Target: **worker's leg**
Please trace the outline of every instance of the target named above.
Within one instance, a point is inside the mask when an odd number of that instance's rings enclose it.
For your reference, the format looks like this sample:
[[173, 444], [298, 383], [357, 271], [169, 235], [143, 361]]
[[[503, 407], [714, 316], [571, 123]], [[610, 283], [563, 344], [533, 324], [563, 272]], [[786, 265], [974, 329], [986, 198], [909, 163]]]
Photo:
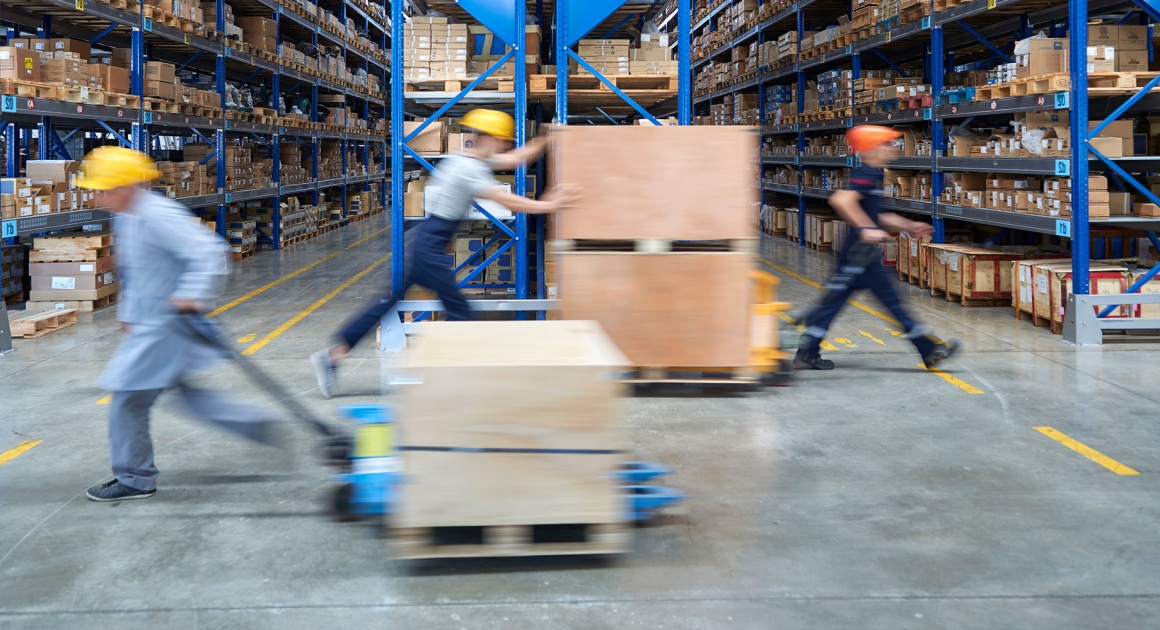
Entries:
[[154, 453], [149, 428], [149, 414], [151, 408], [163, 389], [114, 392], [109, 407], [108, 432], [112, 470], [118, 481], [124, 485], [135, 490], [148, 491], [155, 489], [159, 472], [154, 463]]
[[[852, 265], [844, 256], [840, 259], [838, 269], [825, 286], [825, 292], [819, 301], [798, 323], [806, 328], [800, 340], [796, 360], [810, 361], [820, 356], [820, 346], [830, 326], [858, 285], [859, 278], [865, 268]], [[823, 369], [828, 369], [833, 364], [827, 364]]]
[[236, 402], [215, 391], [194, 387], [183, 383], [178, 386], [182, 399], [192, 413], [200, 419], [223, 429], [251, 440], [267, 444], [274, 443], [276, 415], [270, 411], [257, 407]]
[[906, 309], [902, 299], [894, 286], [895, 279], [885, 271], [885, 267], [876, 261], [868, 267], [864, 279], [864, 284], [890, 312], [898, 322], [921, 355], [925, 358], [930, 355], [941, 342], [932, 336], [930, 327], [914, 320]]
[[415, 273], [415, 283], [436, 293], [443, 304], [450, 321], [468, 321], [473, 319], [471, 309], [467, 300], [459, 290], [452, 271], [438, 267], [433, 264], [425, 264], [417, 262]]
[[372, 330], [379, 326], [382, 319], [395, 305], [410, 287], [415, 283], [409, 273], [403, 286], [390, 294], [386, 295], [366, 309], [359, 315], [347, 323], [338, 334], [338, 337], [348, 350], [352, 348]]

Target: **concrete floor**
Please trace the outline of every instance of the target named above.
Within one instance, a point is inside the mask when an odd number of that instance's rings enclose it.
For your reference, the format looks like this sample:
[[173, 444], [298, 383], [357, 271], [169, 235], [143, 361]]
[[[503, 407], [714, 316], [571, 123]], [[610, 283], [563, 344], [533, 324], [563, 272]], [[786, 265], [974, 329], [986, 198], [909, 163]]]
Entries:
[[[850, 306], [832, 332], [838, 371], [803, 374], [796, 386], [743, 395], [658, 395], [631, 400], [629, 421], [639, 457], [677, 468], [672, 483], [689, 491], [688, 514], [640, 529], [634, 553], [614, 559], [477, 560], [414, 564], [392, 562], [374, 526], [334, 522], [323, 507], [328, 471], [307, 459], [307, 440], [287, 455], [260, 449], [193, 423], [164, 398], [152, 422], [162, 487], [153, 500], [99, 505], [83, 499], [84, 488], [108, 477], [104, 411], [94, 381], [117, 342], [112, 313], [100, 313], [66, 331], [18, 344], [16, 353], [0, 358], [0, 453], [30, 439], [44, 442], [0, 467], [0, 627], [397, 628], [1141, 628], [1160, 626], [1160, 426], [1160, 345], [1120, 344], [1078, 351], [1044, 330], [1013, 319], [1010, 308], [960, 308], [911, 290], [914, 308], [942, 334], [962, 338], [969, 351], [946, 368], [957, 382], [915, 368], [917, 357], [886, 321]], [[253, 355], [313, 410], [333, 419], [336, 406], [380, 400], [381, 362], [369, 346], [343, 375], [344, 396], [329, 402], [318, 397], [306, 356], [386, 282], [390, 267], [382, 263], [327, 302], [315, 302], [382, 257], [388, 241], [384, 232], [227, 311], [218, 320], [239, 339], [263, 338], [306, 307], [315, 310]], [[240, 264], [226, 294], [232, 300], [384, 228], [381, 218], [279, 253], [265, 253]], [[818, 293], [800, 278], [822, 282], [833, 259], [767, 238], [763, 255], [779, 267], [783, 298], [804, 305]], [[1032, 428], [1046, 424], [1140, 473], [1120, 476]], [[269, 399], [227, 366], [208, 381], [269, 405]]]

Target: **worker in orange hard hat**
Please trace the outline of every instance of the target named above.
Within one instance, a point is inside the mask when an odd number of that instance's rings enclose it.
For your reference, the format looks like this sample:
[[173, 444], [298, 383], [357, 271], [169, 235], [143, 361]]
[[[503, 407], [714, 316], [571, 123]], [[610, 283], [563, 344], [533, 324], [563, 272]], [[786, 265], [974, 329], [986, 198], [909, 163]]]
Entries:
[[114, 246], [123, 293], [116, 312], [123, 336], [98, 385], [113, 393], [109, 404], [108, 431], [113, 478], [86, 490], [90, 500], [108, 502], [149, 498], [155, 494], [158, 475], [150, 432], [150, 409], [165, 389], [176, 388], [190, 411], [200, 419], [243, 437], [267, 444], [274, 442], [276, 416], [265, 410], [229, 400], [216, 392], [194, 386], [188, 377], [213, 363], [219, 353], [190, 336], [180, 316], [205, 312], [228, 270], [226, 242], [206, 228], [187, 208], [148, 188], [160, 175], [155, 163], [145, 154], [129, 148], [108, 146], [97, 148], [84, 158], [78, 186], [95, 191], [96, 205], [113, 213]]
[[882, 245], [890, 236], [883, 228], [907, 232], [916, 237], [932, 234], [932, 225], [907, 219], [895, 213], [881, 210], [883, 170], [900, 153], [896, 142], [903, 134], [885, 126], [863, 125], [852, 128], [847, 134], [848, 147], [860, 157], [860, 165], [851, 172], [847, 189], [835, 191], [828, 202], [853, 231], [840, 254], [837, 271], [826, 285], [826, 294], [798, 323], [805, 326], [794, 361], [795, 369], [833, 370], [834, 362], [820, 357], [820, 346], [831, 324], [852, 293], [860, 289], [869, 289], [887, 308], [902, 327], [921, 355], [927, 368], [934, 367], [954, 354], [960, 345], [956, 342], [941, 340], [931, 335], [929, 327], [913, 320], [905, 308], [892, 279], [882, 264]]
[[339, 332], [337, 345], [314, 354], [311, 358], [323, 397], [330, 398], [337, 384], [337, 366], [357, 343], [379, 324], [412, 285], [423, 286], [437, 293], [451, 321], [471, 320], [471, 310], [466, 299], [459, 290], [453, 271], [446, 263], [445, 251], [476, 200], [490, 200], [517, 212], [531, 214], [552, 213], [575, 203], [579, 196], [575, 187], [561, 187], [547, 191], [537, 201], [501, 190], [494, 177], [494, 172], [515, 170], [520, 165], [537, 160], [547, 150], [548, 138], [544, 135], [513, 151], [512, 144], [515, 139], [515, 121], [511, 115], [496, 110], [474, 109], [461, 119], [461, 125], [473, 134], [471, 146], [462, 153], [441, 160], [433, 173], [432, 183], [425, 189], [427, 216], [415, 230], [413, 241], [409, 244], [404, 283], [350, 322]]

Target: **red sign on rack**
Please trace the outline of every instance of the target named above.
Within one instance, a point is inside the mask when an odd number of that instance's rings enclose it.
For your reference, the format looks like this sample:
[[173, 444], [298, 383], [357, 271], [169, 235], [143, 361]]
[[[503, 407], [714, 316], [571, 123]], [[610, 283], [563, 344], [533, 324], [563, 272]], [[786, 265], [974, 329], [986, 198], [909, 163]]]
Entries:
[[34, 99], [29, 99], [27, 105], [28, 109], [35, 109], [35, 103]]

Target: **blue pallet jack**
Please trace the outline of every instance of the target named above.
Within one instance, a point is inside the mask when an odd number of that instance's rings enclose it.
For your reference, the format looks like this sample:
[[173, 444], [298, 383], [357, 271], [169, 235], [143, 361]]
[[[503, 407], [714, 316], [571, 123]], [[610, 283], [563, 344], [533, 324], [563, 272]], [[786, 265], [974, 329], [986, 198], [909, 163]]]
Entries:
[[[343, 407], [340, 412], [355, 425], [349, 472], [335, 475], [336, 489], [334, 493], [332, 507], [338, 514], [348, 517], [367, 517], [391, 514], [397, 498], [397, 486], [403, 482], [401, 451], [407, 447], [398, 445], [395, 436], [395, 427], [390, 408], [384, 405], [363, 405]], [[643, 462], [629, 462], [622, 465], [617, 474], [626, 498], [627, 520], [639, 523], [654, 519], [670, 507], [684, 499], [685, 495], [677, 489], [652, 483], [670, 474], [672, 470], [662, 465]]]

